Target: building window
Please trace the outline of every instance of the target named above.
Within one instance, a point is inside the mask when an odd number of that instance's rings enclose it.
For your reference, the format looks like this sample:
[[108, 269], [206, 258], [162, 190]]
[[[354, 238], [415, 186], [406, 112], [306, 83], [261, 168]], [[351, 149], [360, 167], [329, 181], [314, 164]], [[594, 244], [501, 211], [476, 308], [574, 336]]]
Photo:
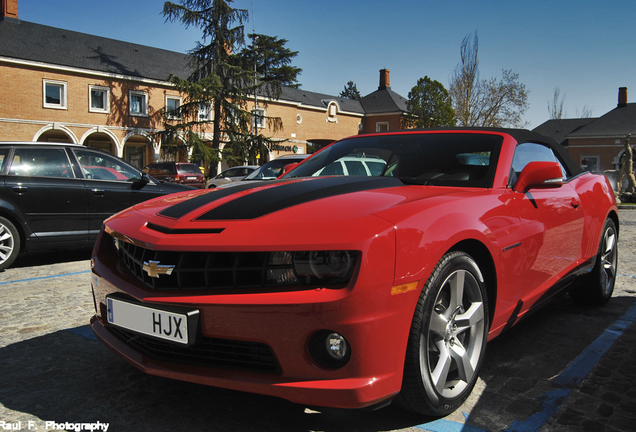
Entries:
[[89, 111], [99, 113], [110, 113], [110, 89], [106, 87], [97, 86], [89, 85]]
[[180, 97], [170, 96], [166, 96], [165, 108], [166, 114], [166, 118], [171, 119], [181, 119], [181, 114], [179, 110], [182, 100]]
[[43, 104], [44, 108], [67, 109], [67, 83], [61, 81], [43, 80]]
[[131, 90], [129, 93], [130, 111], [130, 116], [148, 116], [148, 95], [146, 92], [136, 91]]
[[389, 131], [389, 122], [377, 122], [376, 125], [376, 132], [382, 132]]
[[257, 109], [252, 110], [253, 126], [254, 127], [261, 128], [266, 128], [265, 110], [261, 108], [257, 108]]
[[199, 106], [198, 115], [199, 121], [205, 121], [212, 120], [212, 106], [206, 103], [200, 103]]
[[328, 107], [328, 115], [327, 120], [328, 122], [337, 123], [337, 116], [338, 108], [336, 104], [337, 103], [331, 102]]
[[296, 119], [297, 124], [302, 124], [303, 118], [301, 114], [297, 114]]
[[600, 165], [600, 156], [583, 155], [580, 159], [580, 165], [582, 169], [587, 171], [594, 172], [598, 172]]

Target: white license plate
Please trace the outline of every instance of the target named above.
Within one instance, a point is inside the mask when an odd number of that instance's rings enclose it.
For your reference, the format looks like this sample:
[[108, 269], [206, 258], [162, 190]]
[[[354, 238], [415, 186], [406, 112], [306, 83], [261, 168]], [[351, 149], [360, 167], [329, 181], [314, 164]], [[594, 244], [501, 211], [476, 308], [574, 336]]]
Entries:
[[136, 304], [112, 298], [107, 298], [107, 323], [130, 330], [134, 332], [158, 338], [180, 344], [187, 345], [190, 341], [189, 331], [195, 330], [189, 326], [196, 326], [196, 321], [192, 321], [198, 316], [198, 310], [188, 311], [181, 313], [168, 311]]
[[186, 177], [187, 180], [197, 180], [197, 177]]

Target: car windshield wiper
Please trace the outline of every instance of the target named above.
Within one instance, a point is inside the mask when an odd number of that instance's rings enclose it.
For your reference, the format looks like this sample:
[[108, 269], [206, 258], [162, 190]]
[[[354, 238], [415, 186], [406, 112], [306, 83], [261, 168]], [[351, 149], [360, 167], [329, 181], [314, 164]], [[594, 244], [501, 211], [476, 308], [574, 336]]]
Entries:
[[410, 185], [432, 185], [429, 181], [425, 179], [421, 179], [413, 177], [396, 177], [405, 184]]

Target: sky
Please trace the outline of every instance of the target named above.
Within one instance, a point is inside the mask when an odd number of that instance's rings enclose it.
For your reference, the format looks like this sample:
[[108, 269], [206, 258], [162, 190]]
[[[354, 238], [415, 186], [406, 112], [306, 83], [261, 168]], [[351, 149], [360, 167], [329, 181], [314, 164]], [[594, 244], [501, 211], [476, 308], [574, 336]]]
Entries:
[[[299, 53], [292, 63], [303, 70], [298, 80], [304, 90], [337, 96], [349, 81], [353, 81], [363, 96], [378, 89], [380, 69], [389, 69], [392, 90], [405, 97], [420, 78], [427, 76], [449, 88], [452, 73], [460, 61], [460, 48], [463, 38], [477, 32], [479, 43], [479, 70], [481, 79], [500, 78], [503, 70], [513, 70], [527, 89], [529, 106], [524, 119], [532, 129], [549, 119], [548, 101], [552, 102], [555, 88], [560, 88], [566, 118], [576, 118], [587, 109], [596, 118], [616, 107], [619, 87], [628, 87], [636, 99], [636, 31], [633, 25], [636, 9], [635, 0], [504, 0], [349, 0], [235, 0], [231, 6], [249, 11], [249, 21], [244, 23], [246, 33], [256, 32], [288, 40], [286, 47]], [[17, 0], [20, 20], [181, 52], [189, 52], [202, 37], [198, 28], [186, 28], [180, 23], [167, 23], [162, 13], [164, 1], [156, 0]]]

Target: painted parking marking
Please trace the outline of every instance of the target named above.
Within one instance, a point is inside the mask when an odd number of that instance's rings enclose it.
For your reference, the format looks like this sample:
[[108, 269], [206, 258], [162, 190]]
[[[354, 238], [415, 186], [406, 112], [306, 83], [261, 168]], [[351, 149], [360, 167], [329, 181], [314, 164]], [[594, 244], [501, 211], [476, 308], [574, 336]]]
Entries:
[[[636, 304], [634, 304], [619, 318], [615, 321], [591, 344], [551, 383], [556, 389], [545, 393], [537, 399], [541, 404], [543, 410], [523, 421], [514, 421], [505, 432], [536, 432], [561, 407], [571, 392], [582, 384], [583, 380], [625, 331], [630, 326], [636, 322]], [[416, 426], [420, 430], [431, 432], [485, 432], [489, 430], [443, 419], [439, 419], [434, 421]], [[467, 420], [469, 415], [463, 413]]]
[[47, 279], [77, 275], [82, 274], [90, 273], [90, 270], [85, 270], [87, 271], [84, 271], [69, 273], [54, 275], [32, 278], [17, 280], [8, 281], [4, 282], [0, 282], [0, 286], [10, 284], [24, 282], [29, 282]]
[[85, 338], [96, 341], [97, 340], [94, 334], [90, 325], [85, 325], [83, 326], [66, 329], [64, 330], [66, 331]]
[[505, 432], [533, 432], [538, 430], [562, 405], [571, 392], [581, 384], [586, 375], [590, 372], [630, 325], [636, 321], [636, 303], [628, 309], [626, 313], [609, 326], [606, 330], [575, 359], [570, 366], [555, 379], [552, 385], [558, 388], [544, 394], [537, 399], [542, 405], [542, 410], [536, 414], [523, 421], [514, 421]]
[[[477, 427], [464, 424], [443, 419], [439, 419], [432, 422], [417, 426], [416, 427], [424, 431], [431, 432], [487, 432], [488, 430]], [[466, 413], [463, 414], [466, 416]]]

